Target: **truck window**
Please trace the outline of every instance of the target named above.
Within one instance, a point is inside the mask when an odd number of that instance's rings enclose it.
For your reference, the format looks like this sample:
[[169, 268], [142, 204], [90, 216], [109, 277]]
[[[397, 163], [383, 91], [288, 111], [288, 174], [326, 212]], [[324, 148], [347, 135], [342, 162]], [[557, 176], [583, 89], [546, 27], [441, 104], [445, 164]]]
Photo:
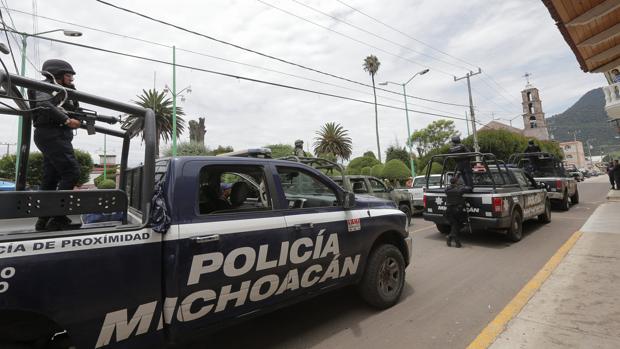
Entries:
[[200, 172], [198, 187], [198, 205], [200, 214], [216, 214], [242, 212], [262, 210], [272, 210], [271, 200], [266, 183], [263, 168], [258, 166], [224, 166], [214, 165], [203, 167]]
[[337, 206], [339, 203], [337, 193], [330, 187], [316, 176], [303, 170], [297, 168], [277, 167], [278, 172], [285, 197], [288, 202], [288, 209], [294, 209]]
[[373, 192], [387, 192], [386, 186], [384, 184], [377, 180], [373, 178], [369, 178], [369, 181], [372, 188]]
[[363, 194], [369, 193], [369, 191], [365, 182], [364, 179], [360, 178], [356, 178], [354, 179], [350, 179], [351, 186], [354, 193], [358, 193]]
[[530, 185], [528, 180], [522, 172], [519, 172], [515, 171], [513, 173], [516, 178], [518, 182], [521, 187], [526, 188]]

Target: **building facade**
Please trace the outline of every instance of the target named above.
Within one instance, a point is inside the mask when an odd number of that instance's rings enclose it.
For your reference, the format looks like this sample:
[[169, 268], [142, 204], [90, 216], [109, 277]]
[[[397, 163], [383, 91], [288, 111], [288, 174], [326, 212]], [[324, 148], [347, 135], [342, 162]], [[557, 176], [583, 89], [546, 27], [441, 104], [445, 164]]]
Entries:
[[578, 141], [571, 141], [569, 142], [563, 142], [559, 143], [561, 148], [564, 153], [564, 159], [566, 164], [570, 165], [574, 165], [578, 168], [586, 168], [587, 164], [584, 151], [582, 142]]
[[521, 92], [522, 96], [523, 116], [524, 127], [523, 134], [524, 136], [541, 140], [549, 140], [549, 135], [540, 98], [538, 89], [528, 83], [525, 89]]

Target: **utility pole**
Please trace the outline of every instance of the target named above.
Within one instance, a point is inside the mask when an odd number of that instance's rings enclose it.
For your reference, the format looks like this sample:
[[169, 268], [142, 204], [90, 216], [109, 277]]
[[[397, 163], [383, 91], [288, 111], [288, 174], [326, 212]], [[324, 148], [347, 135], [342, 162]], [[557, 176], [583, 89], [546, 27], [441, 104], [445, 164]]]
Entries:
[[0, 143], [0, 145], [6, 145], [7, 149], [6, 147], [6, 156], [9, 156], [10, 155], [10, 151], [9, 147], [12, 145], [16, 145], [16, 143]]
[[471, 133], [470, 130], [469, 120], [467, 111], [465, 111], [465, 119], [467, 128], [467, 132], [468, 136], [469, 137]]
[[455, 82], [463, 79], [467, 79], [467, 83], [469, 99], [470, 115], [471, 116], [472, 130], [474, 138], [474, 151], [479, 152], [480, 150], [478, 142], [476, 126], [475, 115], [471, 90], [471, 86], [470, 79], [471, 77], [482, 73], [481, 68], [478, 68], [478, 71], [474, 73], [474, 72], [470, 71], [464, 76], [460, 78], [454, 77]]

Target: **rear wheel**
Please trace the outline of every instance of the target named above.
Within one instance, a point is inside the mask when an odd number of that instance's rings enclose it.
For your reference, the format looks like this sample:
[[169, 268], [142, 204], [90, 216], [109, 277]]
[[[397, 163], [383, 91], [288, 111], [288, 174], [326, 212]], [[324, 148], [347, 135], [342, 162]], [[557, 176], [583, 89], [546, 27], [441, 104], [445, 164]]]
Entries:
[[400, 210], [406, 215], [408, 224], [411, 222], [412, 214], [410, 207], [406, 204], [401, 204], [399, 207]]
[[384, 309], [392, 306], [397, 303], [400, 297], [404, 286], [405, 274], [405, 263], [403, 255], [397, 247], [391, 244], [384, 244], [375, 248], [371, 253], [362, 279], [358, 287], [359, 294], [364, 300], [372, 306], [380, 309]]
[[507, 236], [511, 242], [519, 242], [522, 238], [522, 217], [521, 212], [517, 210], [513, 212], [511, 219], [511, 225], [507, 232]]
[[562, 199], [560, 203], [560, 209], [563, 211], [568, 211], [570, 208], [570, 203], [568, 193], [569, 192], [565, 191]]
[[545, 224], [551, 222], [551, 204], [549, 200], [546, 200], [545, 209], [544, 213], [538, 216], [538, 220]]
[[573, 196], [571, 196], [571, 203], [574, 204], [578, 204], [579, 202], [579, 194], [578, 189], [575, 189], [575, 192]]
[[436, 223], [436, 227], [439, 232], [444, 235], [448, 235], [450, 232], [451, 228], [449, 225], [437, 224]]

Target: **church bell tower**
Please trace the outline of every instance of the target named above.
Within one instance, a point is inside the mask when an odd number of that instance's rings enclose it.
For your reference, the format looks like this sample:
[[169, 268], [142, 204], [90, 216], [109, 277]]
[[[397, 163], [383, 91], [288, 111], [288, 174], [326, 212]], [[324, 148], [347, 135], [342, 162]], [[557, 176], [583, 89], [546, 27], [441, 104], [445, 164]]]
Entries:
[[526, 72], [525, 76], [527, 83], [525, 90], [521, 91], [522, 97], [523, 114], [524, 128], [523, 135], [530, 138], [535, 138], [541, 140], [548, 140], [550, 139], [543, 111], [538, 89], [532, 86], [529, 80], [530, 74]]

